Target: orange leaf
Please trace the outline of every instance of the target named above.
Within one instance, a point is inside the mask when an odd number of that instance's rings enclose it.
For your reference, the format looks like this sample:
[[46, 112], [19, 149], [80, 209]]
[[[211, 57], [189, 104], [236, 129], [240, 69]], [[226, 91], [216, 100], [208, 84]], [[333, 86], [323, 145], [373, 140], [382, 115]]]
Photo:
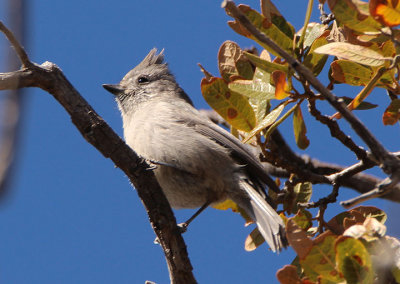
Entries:
[[378, 22], [389, 27], [393, 27], [400, 24], [400, 1], [396, 0], [371, 0], [369, 3], [369, 7], [370, 13]]
[[286, 79], [286, 74], [283, 72], [279, 70], [277, 70], [272, 73], [272, 78], [274, 82], [275, 86], [275, 98], [279, 100], [281, 100], [287, 97], [289, 93], [287, 91], [289, 88]]
[[400, 118], [400, 99], [397, 99], [393, 100], [385, 111], [382, 118], [384, 126], [385, 125], [392, 125], [396, 123]]

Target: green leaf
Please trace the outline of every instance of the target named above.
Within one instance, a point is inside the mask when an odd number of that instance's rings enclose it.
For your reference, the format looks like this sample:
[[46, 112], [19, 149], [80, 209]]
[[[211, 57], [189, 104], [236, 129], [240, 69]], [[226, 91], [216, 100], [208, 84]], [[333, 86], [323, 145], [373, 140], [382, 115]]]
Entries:
[[[291, 115], [294, 111], [297, 105], [299, 105], [302, 101], [302, 100], [300, 101], [290, 109], [281, 117], [272, 124], [268, 129], [265, 134], [265, 138], [269, 139], [268, 138], [277, 127]], [[290, 101], [285, 101], [284, 103], [286, 106], [289, 102]]]
[[256, 120], [254, 112], [247, 99], [240, 94], [230, 91], [225, 81], [221, 78], [213, 77], [209, 79], [203, 78], [201, 82], [201, 88], [203, 96], [209, 105], [230, 124], [237, 129], [247, 132], [251, 131], [254, 127], [256, 123]]
[[296, 143], [299, 148], [303, 150], [307, 148], [309, 146], [310, 142], [306, 135], [307, 130], [304, 121], [302, 113], [300, 106], [297, 106], [293, 114], [293, 126]]
[[305, 39], [303, 44], [303, 48], [306, 49], [312, 45], [314, 41], [322, 35], [326, 30], [327, 26], [325, 25], [313, 22], [314, 23], [309, 23], [306, 29]]
[[295, 31], [294, 27], [288, 22], [285, 19], [278, 10], [271, 0], [261, 0], [261, 10], [262, 14], [267, 20], [267, 21], [271, 22], [275, 25], [284, 33], [290, 38], [293, 38]]
[[268, 82], [264, 82], [260, 80], [255, 81], [253, 80], [236, 80], [228, 84], [229, 89], [233, 91], [241, 94], [247, 97], [252, 98], [257, 98], [274, 99], [275, 97], [275, 88]]
[[246, 56], [243, 55], [243, 52], [241, 55], [235, 63], [235, 65], [239, 75], [240, 76], [245, 79], [252, 79], [254, 74], [254, 70], [252, 65]]
[[313, 281], [317, 281], [318, 278], [323, 279], [337, 283], [343, 282], [343, 279], [340, 274], [336, 268], [335, 261], [335, 253], [334, 248], [336, 237], [330, 233], [325, 233], [315, 238], [313, 247], [304, 259], [300, 259], [300, 263], [304, 270], [305, 275]]
[[394, 277], [397, 283], [400, 283], [400, 268], [396, 267], [395, 266], [392, 270], [393, 277]]
[[[334, 80], [340, 83], [344, 83], [355, 86], [362, 86], [367, 85], [372, 78], [375, 72], [372, 67], [364, 66], [360, 64], [347, 60], [334, 60], [331, 65], [331, 75]], [[386, 72], [380, 79], [377, 85], [379, 87], [384, 87], [393, 83], [393, 80], [389, 72]]]
[[289, 71], [289, 69], [287, 65], [284, 65], [273, 63], [269, 61], [262, 59], [259, 57], [253, 54], [246, 52], [244, 52], [244, 55], [254, 64], [259, 68], [267, 72], [267, 73], [271, 73], [277, 70], [278, 70], [282, 71], [287, 74]]
[[292, 218], [299, 227], [305, 231], [307, 231], [312, 225], [312, 214], [308, 211], [304, 209], [299, 209], [294, 217]]
[[368, 12], [368, 3], [363, 2], [355, 0], [328, 0], [328, 4], [330, 9], [338, 22], [348, 27], [353, 30], [361, 33], [368, 32], [379, 32], [383, 26], [381, 25], [370, 16]]
[[[240, 4], [238, 7], [246, 16], [253, 25], [259, 30], [265, 34], [270, 38], [277, 44], [282, 48], [291, 54], [293, 44], [292, 38], [289, 37], [277, 27], [274, 23], [270, 22], [262, 15], [248, 6]], [[255, 41], [274, 55], [278, 56], [278, 54], [268, 46], [256, 39], [252, 34], [248, 33], [246, 29], [242, 27], [240, 23], [235, 20], [227, 23], [234, 31]]]
[[260, 97], [257, 97], [253, 98], [249, 98], [249, 102], [252, 107], [256, 117], [257, 124], [263, 120], [266, 115], [269, 111], [270, 107], [270, 101], [271, 100]]
[[346, 280], [348, 284], [367, 283], [374, 283], [374, 274], [373, 270], [370, 256], [367, 250], [361, 241], [357, 239], [342, 236], [337, 239], [335, 244], [336, 258], [337, 265], [338, 269], [343, 275]]
[[311, 47], [304, 60], [303, 64], [314, 72], [312, 73], [316, 76], [321, 72], [327, 60], [328, 56], [329, 55], [322, 55], [314, 52], [317, 48], [322, 46], [328, 44], [327, 38], [325, 37], [329, 35], [329, 31], [327, 31], [324, 33], [312, 43]]
[[294, 188], [294, 192], [296, 193], [296, 203], [305, 203], [310, 201], [312, 194], [312, 183], [310, 182], [303, 182], [301, 183], [297, 183]]
[[370, 66], [379, 66], [384, 65], [386, 61], [392, 60], [391, 58], [387, 58], [375, 51], [366, 47], [343, 42], [333, 42], [319, 47], [314, 50], [314, 52], [322, 54], [327, 54], [339, 57], [345, 59], [362, 64]]
[[277, 119], [283, 110], [287, 103], [283, 103], [278, 106], [267, 115], [255, 128], [251, 130], [248, 134], [243, 140], [244, 143], [248, 142], [250, 139], [267, 127], [273, 124]]

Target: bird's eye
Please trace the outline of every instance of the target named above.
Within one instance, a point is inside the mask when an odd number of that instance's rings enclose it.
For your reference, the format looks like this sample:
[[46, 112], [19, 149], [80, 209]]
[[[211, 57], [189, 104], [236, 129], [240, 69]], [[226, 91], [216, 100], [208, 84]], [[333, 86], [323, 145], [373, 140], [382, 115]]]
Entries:
[[140, 85], [141, 84], [148, 83], [149, 81], [150, 80], [146, 77], [142, 76], [138, 78], [137, 81]]

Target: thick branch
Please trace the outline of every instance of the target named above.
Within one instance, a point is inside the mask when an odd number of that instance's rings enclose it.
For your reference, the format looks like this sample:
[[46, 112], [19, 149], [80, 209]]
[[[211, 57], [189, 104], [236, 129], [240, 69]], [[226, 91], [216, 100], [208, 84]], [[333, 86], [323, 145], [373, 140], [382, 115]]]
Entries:
[[50, 93], [65, 109], [69, 113], [74, 124], [85, 139], [95, 147], [106, 157], [111, 159], [128, 177], [136, 189], [147, 211], [153, 228], [165, 253], [172, 283], [197, 283], [192, 273], [192, 267], [187, 252], [186, 246], [177, 226], [175, 218], [167, 200], [148, 165], [134, 153], [82, 97], [74, 88], [55, 64], [46, 62], [40, 66], [33, 64], [26, 64], [24, 69], [9, 73], [0, 73], [0, 90], [28, 87], [38, 87]]
[[[313, 183], [332, 184], [331, 176], [335, 173], [339, 173], [347, 169], [345, 167], [312, 159], [306, 156], [298, 157], [303, 160], [303, 164], [297, 164], [298, 166], [303, 168], [303, 172], [311, 171], [316, 176], [323, 174], [329, 176], [323, 180], [319, 177], [316, 180], [312, 179], [307, 180]], [[384, 181], [377, 177], [363, 173], [354, 174], [341, 176], [337, 181], [342, 186], [353, 189], [362, 194], [366, 193], [374, 189]], [[378, 197], [396, 202], [400, 202], [400, 185], [398, 184], [388, 193], [384, 195], [380, 194]], [[291, 172], [266, 164], [267, 172], [271, 175], [282, 178], [289, 178]], [[308, 174], [310, 178], [315, 176]]]

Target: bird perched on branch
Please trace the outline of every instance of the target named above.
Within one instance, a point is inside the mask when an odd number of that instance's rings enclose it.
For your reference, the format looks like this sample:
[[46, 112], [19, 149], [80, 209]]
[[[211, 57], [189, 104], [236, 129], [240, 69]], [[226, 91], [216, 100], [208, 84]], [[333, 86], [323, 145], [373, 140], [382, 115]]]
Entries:
[[196, 215], [209, 206], [231, 199], [256, 223], [260, 232], [273, 251], [278, 251], [287, 246], [283, 222], [271, 205], [265, 190], [266, 186], [275, 191], [279, 190], [273, 180], [268, 176], [260, 162], [246, 148], [237, 138], [202, 115], [194, 108], [190, 99], [180, 87], [164, 61], [163, 52], [157, 54], [157, 49], [152, 49], [142, 62], [126, 74], [119, 84], [105, 84], [103, 88], [114, 94], [122, 115], [124, 135], [127, 144], [139, 155], [156, 165], [154, 173], [172, 208], [200, 208]]

